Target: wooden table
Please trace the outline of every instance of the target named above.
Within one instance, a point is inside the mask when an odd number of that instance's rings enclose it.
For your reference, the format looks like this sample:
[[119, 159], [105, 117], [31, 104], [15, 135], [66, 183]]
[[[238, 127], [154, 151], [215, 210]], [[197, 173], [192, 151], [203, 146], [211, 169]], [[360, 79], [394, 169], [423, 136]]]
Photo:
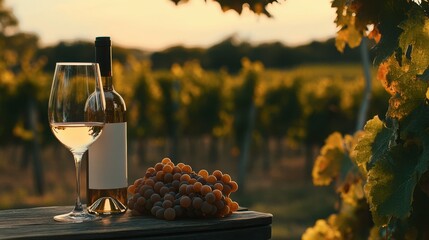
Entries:
[[99, 221], [83, 223], [60, 223], [53, 220], [53, 216], [67, 212], [71, 210], [71, 206], [56, 206], [52, 207], [45, 207], [21, 209], [4, 210], [0, 211], [0, 239], [58, 239], [62, 240], [71, 239], [154, 239], [158, 240], [165, 239], [182, 240], [199, 239], [218, 239], [222, 240], [259, 239], [271, 239], [271, 231], [272, 215], [253, 211], [238, 211], [225, 218], [219, 219], [183, 219], [172, 221], [161, 220], [148, 216], [142, 216], [136, 217], [131, 215], [129, 211], [123, 215], [117, 216], [108, 216]]

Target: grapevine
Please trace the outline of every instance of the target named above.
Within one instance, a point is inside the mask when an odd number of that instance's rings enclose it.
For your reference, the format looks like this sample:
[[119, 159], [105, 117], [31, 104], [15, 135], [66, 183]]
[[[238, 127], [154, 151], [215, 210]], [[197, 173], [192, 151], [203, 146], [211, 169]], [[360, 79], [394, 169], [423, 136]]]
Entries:
[[128, 206], [131, 211], [132, 215], [152, 215], [159, 219], [172, 220], [183, 217], [197, 218], [208, 217], [225, 217], [238, 210], [239, 204], [230, 198], [230, 194], [238, 190], [238, 184], [227, 174], [223, 174], [220, 170], [216, 170], [209, 174], [208, 171], [203, 169], [198, 172], [193, 171], [191, 166], [181, 163], [175, 164], [168, 158], [164, 158], [162, 161], [147, 169], [145, 173], [144, 177], [137, 179], [133, 184], [128, 187], [128, 192], [133, 195], [128, 202]]
[[[370, 2], [370, 0], [334, 0], [332, 6], [338, 9], [336, 22], [340, 30], [337, 36], [337, 47], [341, 52], [346, 46], [357, 47], [364, 36], [375, 40], [375, 63], [379, 64], [378, 77], [386, 91], [390, 94], [389, 106], [385, 117], [376, 116], [367, 122], [362, 132], [355, 137], [353, 146], [346, 151], [340, 146], [347, 145], [347, 137], [342, 138], [334, 134], [329, 137], [314, 165], [313, 176], [314, 184], [327, 185], [336, 179], [341, 199], [341, 206], [338, 214], [333, 214], [326, 220], [319, 220], [314, 227], [307, 229], [302, 239], [313, 239], [317, 236], [323, 236], [327, 239], [428, 239], [429, 210], [424, 203], [428, 202], [429, 136], [429, 109], [428, 105], [429, 91], [429, 4], [427, 0], [419, 1], [395, 0]], [[371, 211], [371, 220], [369, 224], [365, 215], [356, 213], [362, 210]], [[355, 200], [366, 199], [365, 203], [351, 205], [350, 198]], [[356, 231], [357, 226], [367, 226], [366, 231]], [[346, 212], [348, 217], [338, 221]], [[354, 175], [350, 183], [350, 174]]]

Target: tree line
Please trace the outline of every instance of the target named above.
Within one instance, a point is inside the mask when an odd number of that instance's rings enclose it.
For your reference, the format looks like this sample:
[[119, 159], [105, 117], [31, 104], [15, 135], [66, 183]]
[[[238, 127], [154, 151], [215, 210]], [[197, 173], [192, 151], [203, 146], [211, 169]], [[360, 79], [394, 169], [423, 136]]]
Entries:
[[[260, 61], [266, 68], [285, 69], [305, 64], [319, 64], [323, 63], [327, 64], [344, 63], [359, 63], [361, 59], [358, 49], [346, 49], [343, 54], [337, 51], [335, 45], [335, 40], [331, 39], [324, 41], [314, 41], [308, 44], [294, 47], [287, 46], [280, 42], [265, 43], [254, 45], [245, 41], [241, 41], [234, 36], [231, 36], [207, 48], [191, 47], [187, 47], [180, 45], [169, 47], [160, 51], [151, 52], [139, 49], [127, 48], [116, 45], [114, 45], [114, 60], [118, 61], [124, 65], [130, 56], [139, 60], [150, 60], [153, 70], [169, 69], [175, 64], [183, 64], [190, 61], [198, 61], [204, 69], [211, 70], [226, 70], [231, 73], [237, 73], [241, 68], [241, 60], [246, 57], [252, 61]], [[94, 61], [94, 42], [80, 40], [69, 42], [63, 41], [55, 45], [38, 49], [36, 56], [47, 58], [47, 63], [44, 68], [45, 71], [53, 71], [56, 62], [61, 61]]]

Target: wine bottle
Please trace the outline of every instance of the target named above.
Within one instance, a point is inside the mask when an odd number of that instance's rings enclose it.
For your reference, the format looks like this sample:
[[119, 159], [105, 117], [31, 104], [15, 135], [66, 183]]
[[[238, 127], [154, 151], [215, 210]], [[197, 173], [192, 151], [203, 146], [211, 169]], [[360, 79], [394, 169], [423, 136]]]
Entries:
[[88, 153], [87, 192], [88, 210], [90, 213], [103, 214], [111, 214], [124, 213], [127, 209], [127, 188], [128, 184], [127, 179], [127, 135], [126, 106], [122, 97], [115, 91], [112, 81], [112, 47], [110, 37], [97, 37], [95, 41], [95, 50], [96, 62], [99, 63], [106, 104], [106, 123], [99, 139], [89, 148]]

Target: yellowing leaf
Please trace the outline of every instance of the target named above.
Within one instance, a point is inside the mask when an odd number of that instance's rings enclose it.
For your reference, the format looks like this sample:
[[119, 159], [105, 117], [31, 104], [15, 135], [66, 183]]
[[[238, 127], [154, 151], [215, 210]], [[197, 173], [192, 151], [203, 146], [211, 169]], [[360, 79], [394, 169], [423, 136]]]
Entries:
[[388, 72], [386, 76], [385, 88], [389, 90], [392, 95], [391, 99], [389, 101], [389, 108], [387, 112], [387, 116], [400, 120], [406, 116], [419, 106], [425, 104], [426, 95], [426, 91], [429, 85], [427, 81], [423, 81], [417, 76], [422, 72], [416, 64], [408, 65], [406, 69], [405, 69], [391, 56], [387, 61], [389, 68]]
[[378, 116], [376, 116], [367, 122], [364, 128], [364, 130], [357, 143], [352, 153], [352, 157], [357, 164], [366, 170], [368, 169], [368, 166], [374, 165], [378, 161], [386, 157], [387, 154], [390, 147], [390, 142], [395, 140], [395, 129], [390, 129], [385, 126]]
[[329, 136], [325, 142], [325, 145], [322, 147], [320, 155], [316, 158], [312, 173], [313, 179], [313, 183], [316, 185], [329, 185], [340, 173], [341, 165], [343, 160], [347, 157], [345, 152], [344, 147], [343, 139], [340, 133], [335, 132]]
[[328, 221], [326, 220], [317, 220], [315, 226], [306, 230], [302, 237], [302, 240], [339, 240], [343, 239], [341, 235], [341, 232], [335, 227], [335, 223], [336, 215], [334, 214], [329, 217]]
[[341, 198], [344, 202], [353, 206], [357, 206], [360, 200], [365, 198], [364, 189], [364, 185], [362, 177], [353, 173], [349, 173], [343, 183], [338, 190], [341, 196]]

